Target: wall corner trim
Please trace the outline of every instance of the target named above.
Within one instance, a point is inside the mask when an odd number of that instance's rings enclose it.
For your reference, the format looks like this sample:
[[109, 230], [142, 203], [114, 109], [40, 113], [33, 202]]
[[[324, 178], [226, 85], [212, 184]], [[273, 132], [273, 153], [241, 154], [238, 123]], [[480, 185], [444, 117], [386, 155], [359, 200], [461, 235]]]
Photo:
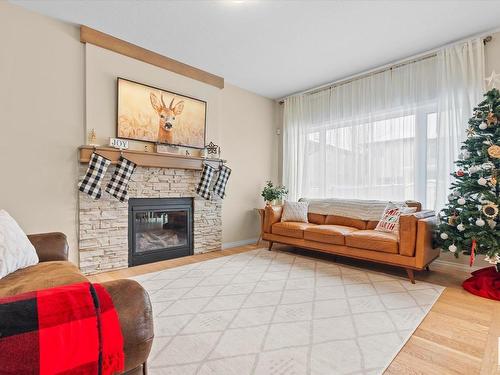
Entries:
[[[247, 239], [238, 241], [230, 242], [226, 242], [222, 244], [222, 250], [243, 246], [251, 244], [255, 244], [257, 242], [258, 238], [249, 238], [251, 239]], [[262, 246], [262, 248], [265, 248], [265, 246]]]
[[97, 46], [138, 60], [170, 71], [187, 77], [216, 87], [220, 89], [224, 89], [224, 78], [218, 76], [167, 57], [125, 41], [91, 28], [81, 24], [80, 29], [80, 41], [83, 43], [89, 43]]

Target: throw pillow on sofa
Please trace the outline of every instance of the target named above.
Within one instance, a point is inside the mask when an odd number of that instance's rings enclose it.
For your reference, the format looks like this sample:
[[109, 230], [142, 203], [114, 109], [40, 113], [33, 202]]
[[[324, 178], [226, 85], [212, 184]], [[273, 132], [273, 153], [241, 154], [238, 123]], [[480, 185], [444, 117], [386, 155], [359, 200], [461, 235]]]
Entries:
[[401, 214], [407, 214], [411, 213], [416, 212], [416, 207], [409, 207], [405, 204], [400, 205], [390, 202], [387, 205], [381, 218], [375, 229], [377, 231], [396, 233], [399, 233], [399, 221]]
[[0, 279], [11, 273], [23, 268], [37, 264], [39, 259], [34, 247], [31, 243], [26, 235], [13, 218], [4, 210], [0, 210]]
[[308, 202], [295, 202], [285, 201], [282, 214], [281, 221], [284, 222], [301, 222], [308, 223]]

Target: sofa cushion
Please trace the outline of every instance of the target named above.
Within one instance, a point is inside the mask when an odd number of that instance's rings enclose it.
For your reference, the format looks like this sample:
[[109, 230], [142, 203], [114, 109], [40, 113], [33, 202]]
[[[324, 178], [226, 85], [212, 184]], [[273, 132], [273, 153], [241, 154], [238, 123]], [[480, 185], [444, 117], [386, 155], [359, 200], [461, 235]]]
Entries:
[[272, 233], [275, 234], [289, 237], [300, 238], [302, 239], [304, 230], [313, 226], [316, 224], [297, 222], [281, 222], [273, 225], [272, 228]]
[[322, 225], [325, 223], [326, 215], [317, 214], [313, 213], [308, 213], [308, 221], [315, 224]]
[[87, 282], [86, 277], [81, 274], [76, 266], [69, 262], [65, 261], [51, 261], [49, 262], [44, 262], [17, 271], [8, 275], [0, 280], [0, 297], [5, 297], [12, 296], [17, 294], [55, 287], [74, 283]]
[[318, 225], [313, 227], [307, 228], [304, 231], [304, 239], [314, 241], [325, 243], [340, 245], [344, 245], [345, 243], [344, 237], [345, 235], [358, 230], [358, 229], [352, 227], [336, 225]]
[[325, 224], [328, 225], [338, 225], [342, 226], [353, 227], [362, 230], [366, 229], [366, 221], [358, 219], [341, 216], [333, 215], [329, 215], [326, 217]]
[[345, 235], [345, 242], [347, 246], [383, 252], [398, 254], [398, 235], [394, 233], [371, 230], [358, 230]]

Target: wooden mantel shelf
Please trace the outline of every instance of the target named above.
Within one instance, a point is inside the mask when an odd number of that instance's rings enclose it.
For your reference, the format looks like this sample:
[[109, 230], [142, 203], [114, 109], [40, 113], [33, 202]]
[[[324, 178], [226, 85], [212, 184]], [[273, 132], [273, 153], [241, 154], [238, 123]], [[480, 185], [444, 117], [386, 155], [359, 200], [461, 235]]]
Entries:
[[98, 154], [112, 161], [112, 164], [117, 164], [120, 156], [120, 152], [122, 152], [124, 157], [142, 167], [163, 168], [198, 170], [202, 170], [204, 161], [214, 165], [215, 166], [219, 163], [219, 159], [204, 159], [200, 157], [188, 156], [172, 154], [168, 154], [130, 150], [125, 150], [121, 151], [115, 148], [104, 147], [81, 146], [79, 149], [79, 159], [80, 163], [88, 163], [92, 154], [94, 151]]

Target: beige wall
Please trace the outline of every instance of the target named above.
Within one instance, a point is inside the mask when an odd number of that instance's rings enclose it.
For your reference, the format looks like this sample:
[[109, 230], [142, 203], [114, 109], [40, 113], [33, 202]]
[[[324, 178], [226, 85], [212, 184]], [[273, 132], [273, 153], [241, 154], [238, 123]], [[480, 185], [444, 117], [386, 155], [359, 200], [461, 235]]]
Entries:
[[[223, 242], [236, 242], [245, 238], [250, 238], [260, 231], [258, 215], [254, 209], [258, 207], [263, 207], [263, 200], [260, 193], [267, 180], [276, 181], [278, 168], [277, 159], [277, 138], [275, 130], [275, 102], [252, 94], [245, 91], [229, 85], [222, 91], [221, 102], [219, 137], [224, 157], [228, 159], [232, 168], [231, 180], [227, 190], [228, 195], [223, 206]], [[238, 223], [238, 230], [246, 235], [240, 236], [237, 231], [233, 230], [230, 223]]]
[[260, 191], [266, 179], [277, 179], [277, 160], [274, 110], [275, 102], [227, 84], [222, 90], [93, 46], [84, 47], [79, 41], [79, 31], [77, 27], [26, 10], [17, 6], [0, 1], [0, 127], [2, 131], [0, 139], [0, 205], [15, 217], [26, 232], [64, 231], [68, 236], [71, 248], [70, 259], [77, 262], [77, 147], [86, 142], [87, 128], [96, 128], [99, 143], [107, 143], [107, 138], [115, 135], [116, 77], [121, 76], [206, 100], [208, 104], [207, 123], [207, 140], [220, 144], [224, 156], [233, 170], [223, 207], [223, 242], [230, 243], [256, 238], [259, 230], [258, 217], [252, 208], [262, 206]]
[[[77, 175], [76, 150], [83, 140], [83, 51], [77, 28], [30, 12], [5, 2], [0, 2], [0, 197], [0, 209], [5, 209], [14, 216], [27, 233], [54, 231], [66, 232], [73, 249], [76, 245], [76, 194], [75, 182]], [[76, 260], [76, 254], [73, 250], [71, 257]]]

